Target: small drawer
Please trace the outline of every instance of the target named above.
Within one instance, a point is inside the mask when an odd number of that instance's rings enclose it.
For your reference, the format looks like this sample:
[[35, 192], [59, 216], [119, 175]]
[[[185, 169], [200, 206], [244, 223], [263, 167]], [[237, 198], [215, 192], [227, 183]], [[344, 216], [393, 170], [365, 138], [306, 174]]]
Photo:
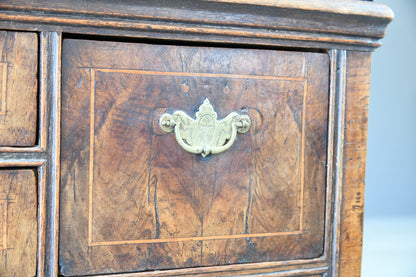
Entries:
[[0, 267], [0, 276], [36, 276], [37, 225], [37, 179], [33, 170], [0, 170]]
[[0, 31], [0, 125], [0, 146], [32, 146], [36, 144], [37, 116], [37, 86], [38, 64], [38, 36], [34, 33]]
[[[62, 275], [81, 275], [271, 262], [318, 258], [323, 254], [325, 234], [326, 176], [329, 86], [329, 59], [327, 54], [307, 52], [157, 45], [79, 40], [65, 40], [63, 46], [63, 61], [60, 228], [60, 265]], [[159, 120], [164, 113], [171, 114], [179, 110], [194, 119], [208, 110], [215, 111], [219, 121], [234, 112], [251, 118], [251, 126], [246, 133], [239, 134], [229, 149], [217, 154], [208, 153], [196, 154], [187, 152], [179, 144], [192, 144], [196, 139], [190, 135], [194, 130], [184, 128], [187, 138], [180, 139], [162, 130]], [[210, 140], [212, 135], [222, 132], [214, 128], [211, 118], [198, 122], [200, 136]]]

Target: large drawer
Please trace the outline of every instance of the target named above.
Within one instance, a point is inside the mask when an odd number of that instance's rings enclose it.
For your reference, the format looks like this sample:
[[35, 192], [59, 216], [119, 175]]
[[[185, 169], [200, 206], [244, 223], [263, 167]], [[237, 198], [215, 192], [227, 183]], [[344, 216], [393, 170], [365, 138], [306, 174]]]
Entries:
[[[139, 271], [310, 259], [323, 256], [325, 235], [326, 182], [329, 94], [329, 57], [326, 53], [311, 52], [166, 45], [66, 39], [63, 44], [60, 233], [59, 263], [62, 275], [80, 275]], [[220, 119], [233, 112], [250, 116], [251, 126], [247, 133], [239, 134], [233, 145], [222, 153], [203, 156], [187, 152], [179, 146], [174, 134], [164, 132], [159, 125], [160, 115], [181, 110], [193, 118], [207, 98]], [[209, 136], [210, 128], [204, 132]]]

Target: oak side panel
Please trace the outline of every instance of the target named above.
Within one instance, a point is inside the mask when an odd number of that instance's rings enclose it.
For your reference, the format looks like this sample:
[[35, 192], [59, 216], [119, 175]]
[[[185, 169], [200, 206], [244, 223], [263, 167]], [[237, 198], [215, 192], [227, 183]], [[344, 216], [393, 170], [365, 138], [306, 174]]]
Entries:
[[36, 144], [37, 112], [37, 75], [38, 39], [37, 34], [33, 33], [13, 32], [0, 31], [0, 146], [32, 146]]
[[345, 121], [343, 171], [343, 178], [340, 235], [340, 247], [339, 276], [353, 277], [361, 275], [362, 238], [363, 224], [364, 200], [364, 188], [366, 161], [368, 112], [370, 80], [370, 75], [371, 53], [363, 52], [347, 52], [347, 67]]
[[37, 194], [36, 177], [34, 171], [30, 170], [0, 170], [0, 276], [16, 276], [23, 277], [36, 275], [36, 256], [37, 234]]
[[[329, 63], [327, 54], [279, 51], [155, 45], [74, 40], [65, 40], [63, 47], [63, 66], [60, 229], [60, 259], [61, 273], [65, 275], [97, 274], [238, 264], [316, 258], [323, 254], [327, 148]], [[221, 154], [203, 157], [185, 152], [177, 143], [173, 134], [162, 133], [158, 125], [160, 114], [180, 109], [192, 116], [207, 96], [221, 119], [233, 111], [250, 115], [253, 120], [253, 127], [247, 134], [241, 135], [230, 149]]]

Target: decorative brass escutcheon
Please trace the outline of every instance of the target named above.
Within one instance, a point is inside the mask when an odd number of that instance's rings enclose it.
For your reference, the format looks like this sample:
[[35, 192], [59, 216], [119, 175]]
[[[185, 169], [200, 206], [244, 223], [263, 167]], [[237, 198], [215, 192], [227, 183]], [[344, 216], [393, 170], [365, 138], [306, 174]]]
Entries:
[[200, 154], [204, 157], [210, 154], [215, 154], [223, 152], [231, 147], [237, 136], [237, 132], [244, 133], [249, 130], [251, 123], [249, 115], [240, 115], [236, 112], [232, 112], [223, 119], [217, 121], [217, 114], [207, 98], [196, 113], [196, 119], [191, 118], [184, 111], [176, 111], [172, 114], [165, 113], [160, 118], [159, 123], [162, 130], [169, 133], [174, 131], [177, 142], [182, 148], [191, 153]]

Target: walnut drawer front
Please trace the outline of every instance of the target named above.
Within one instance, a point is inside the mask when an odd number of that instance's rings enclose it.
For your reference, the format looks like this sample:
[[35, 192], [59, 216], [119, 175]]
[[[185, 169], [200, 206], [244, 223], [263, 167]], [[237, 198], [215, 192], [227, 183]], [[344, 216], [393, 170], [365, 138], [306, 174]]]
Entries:
[[38, 39], [37, 34], [33, 33], [0, 31], [0, 133], [0, 146], [32, 146], [36, 144], [37, 114], [37, 92], [38, 60]]
[[[146, 44], [65, 39], [63, 44], [60, 233], [59, 263], [62, 275], [81, 275], [241, 264], [318, 258], [323, 255], [325, 238], [326, 178], [329, 89], [329, 58], [327, 53]], [[160, 129], [159, 118], [163, 113], [182, 110], [192, 117], [207, 97], [221, 119], [233, 111], [251, 116], [252, 124], [247, 134], [239, 134], [234, 144], [225, 152], [204, 157], [186, 152], [178, 144], [173, 134], [167, 134]]]
[[37, 225], [37, 187], [36, 185], [37, 179], [33, 170], [25, 169], [16, 169], [12, 170], [0, 170], [0, 269], [0, 276], [36, 276]]

